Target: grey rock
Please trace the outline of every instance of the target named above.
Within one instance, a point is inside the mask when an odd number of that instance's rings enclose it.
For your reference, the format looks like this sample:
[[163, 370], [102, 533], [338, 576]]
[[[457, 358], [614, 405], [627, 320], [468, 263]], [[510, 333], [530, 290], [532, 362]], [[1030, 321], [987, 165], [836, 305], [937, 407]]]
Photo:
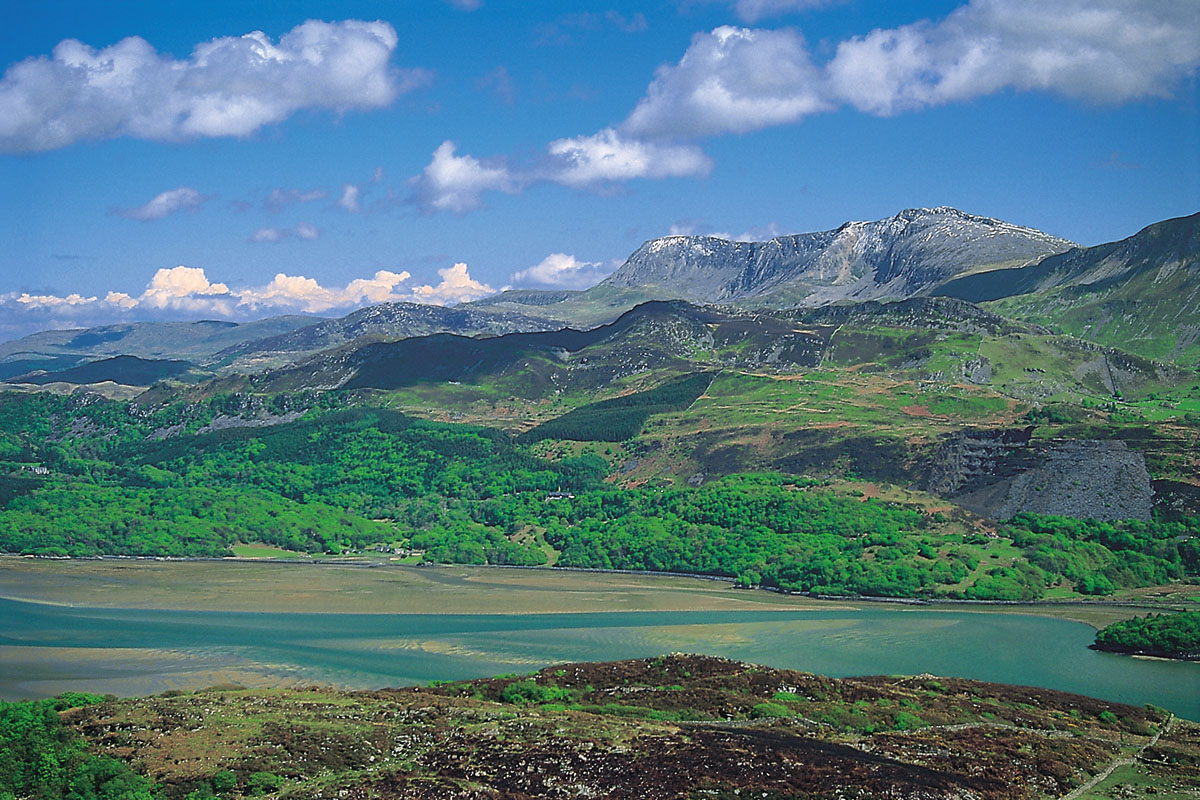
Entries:
[[945, 497], [974, 512], [997, 519], [1007, 519], [1021, 512], [1106, 520], [1149, 519], [1153, 504], [1153, 491], [1144, 456], [1121, 441], [1033, 441], [1031, 428], [960, 432], [944, 438], [922, 485], [926, 490]]

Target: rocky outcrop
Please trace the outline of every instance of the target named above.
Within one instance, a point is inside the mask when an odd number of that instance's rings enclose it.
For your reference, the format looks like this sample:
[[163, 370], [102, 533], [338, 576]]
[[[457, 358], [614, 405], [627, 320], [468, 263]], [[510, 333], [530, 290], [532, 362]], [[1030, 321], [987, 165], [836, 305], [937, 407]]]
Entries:
[[1033, 441], [1033, 428], [958, 432], [944, 439], [924, 479], [922, 488], [947, 498], [972, 511], [997, 519], [1007, 519], [1021, 512], [1109, 520], [1150, 518], [1154, 495], [1144, 456], [1119, 441]]

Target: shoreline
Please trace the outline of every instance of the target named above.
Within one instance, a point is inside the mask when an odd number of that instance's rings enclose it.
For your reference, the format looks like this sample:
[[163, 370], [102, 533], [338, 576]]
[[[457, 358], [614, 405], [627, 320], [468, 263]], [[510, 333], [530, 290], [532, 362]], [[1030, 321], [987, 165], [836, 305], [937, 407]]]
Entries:
[[[360, 560], [330, 560], [235, 557], [190, 557], [117, 556], [76, 558], [45, 558], [0, 554], [0, 598], [46, 605], [313, 613], [412, 613], [533, 614], [590, 612], [600, 610], [770, 610], [887, 607], [950, 611], [1028, 614], [1072, 619], [1098, 629], [1115, 620], [1133, 616], [1139, 611], [1181, 611], [1187, 608], [1178, 603], [1126, 600], [1080, 600], [994, 601], [945, 598], [900, 598], [803, 594], [765, 588], [735, 588], [731, 577], [696, 574], [564, 567], [528, 567], [504, 565], [419, 565]], [[317, 567], [324, 578], [317, 584], [289, 579], [303, 570], [277, 570], [278, 566]], [[227, 565], [231, 570], [205, 568], [215, 564]], [[554, 592], [556, 600], [547, 603], [546, 592]]]
[[1200, 654], [1164, 651], [1151, 648], [1144, 649], [1094, 642], [1087, 647], [1095, 651], [1127, 655], [1137, 658], [1166, 661], [1189, 662], [1200, 662]]

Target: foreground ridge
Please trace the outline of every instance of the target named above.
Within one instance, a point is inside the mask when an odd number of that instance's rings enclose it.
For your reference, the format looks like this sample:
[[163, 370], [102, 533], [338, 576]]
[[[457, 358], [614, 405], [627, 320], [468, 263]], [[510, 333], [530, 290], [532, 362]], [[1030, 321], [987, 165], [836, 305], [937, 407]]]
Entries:
[[128, 763], [154, 781], [158, 797], [202, 797], [265, 793], [280, 797], [469, 798], [597, 797], [630, 798], [883, 796], [905, 798], [980, 798], [1059, 797], [1085, 787], [1101, 798], [1136, 764], [1141, 785], [1179, 789], [1200, 787], [1200, 734], [1195, 726], [1154, 708], [1142, 709], [1054, 691], [929, 676], [835, 679], [704, 656], [674, 654], [660, 658], [554, 666], [526, 675], [444, 683], [422, 688], [351, 692], [322, 688], [247, 691], [230, 688], [101, 703], [64, 712], [66, 724], [83, 735], [90, 749]]

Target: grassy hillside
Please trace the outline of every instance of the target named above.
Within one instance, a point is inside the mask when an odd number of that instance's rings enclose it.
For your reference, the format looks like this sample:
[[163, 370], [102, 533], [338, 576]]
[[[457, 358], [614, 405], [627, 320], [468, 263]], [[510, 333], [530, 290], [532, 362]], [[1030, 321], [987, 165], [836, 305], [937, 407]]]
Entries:
[[950, 281], [934, 291], [938, 294], [978, 302], [1003, 315], [1048, 326], [1077, 337], [1144, 356], [1194, 367], [1200, 359], [1200, 214], [1154, 223], [1128, 239], [1054, 255], [1029, 268], [985, 272]]

